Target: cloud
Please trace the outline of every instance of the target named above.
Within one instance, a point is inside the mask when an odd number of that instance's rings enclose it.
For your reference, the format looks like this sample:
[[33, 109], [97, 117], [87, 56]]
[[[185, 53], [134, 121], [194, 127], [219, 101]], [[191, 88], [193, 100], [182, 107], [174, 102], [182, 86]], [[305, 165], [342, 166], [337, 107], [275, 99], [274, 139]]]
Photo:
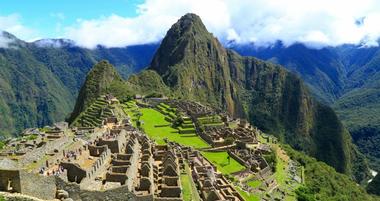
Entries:
[[56, 13], [51, 13], [50, 16], [54, 18], [56, 18], [61, 21], [65, 20], [66, 17], [64, 13], [60, 12], [54, 12]]
[[9, 38], [4, 35], [4, 32], [1, 31], [0, 34], [0, 48], [8, 48], [9, 46], [14, 40]]
[[60, 48], [66, 46], [74, 46], [75, 44], [75, 42], [68, 39], [40, 39], [42, 40], [37, 40], [33, 42], [33, 43], [39, 47], [47, 47]]
[[15, 35], [21, 39], [25, 40], [30, 41], [30, 39], [35, 38], [37, 35], [36, 31], [33, 30], [25, 26], [21, 23], [21, 16], [17, 14], [13, 14], [5, 16], [0, 16], [0, 46], [1, 48], [5, 48], [9, 46], [9, 44], [13, 42], [14, 38], [10, 37], [3, 33], [3, 31], [6, 31], [10, 33]]
[[324, 46], [329, 45], [334, 46], [346, 43], [354, 44], [363, 43], [367, 45], [378, 45], [377, 41], [380, 35], [380, 27], [378, 23], [380, 19], [380, 2], [375, 0], [318, 0], [238, 0], [172, 0], [147, 0], [137, 7], [138, 17], [124, 17], [113, 14], [90, 20], [78, 19], [76, 24], [65, 28], [65, 36], [76, 41], [80, 45], [91, 48], [99, 44], [111, 47], [119, 47], [129, 45], [147, 43], [159, 41], [170, 27], [181, 16], [189, 12], [196, 13], [201, 17], [207, 28], [223, 42], [233, 40], [238, 43], [254, 43], [261, 46], [270, 45], [279, 40], [288, 45], [299, 42], [312, 46]]

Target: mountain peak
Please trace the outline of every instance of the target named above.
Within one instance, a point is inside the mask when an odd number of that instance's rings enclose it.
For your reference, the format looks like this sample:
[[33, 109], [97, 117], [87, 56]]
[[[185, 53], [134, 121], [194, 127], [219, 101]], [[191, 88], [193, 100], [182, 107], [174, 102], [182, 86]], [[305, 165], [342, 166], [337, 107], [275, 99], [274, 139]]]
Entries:
[[80, 90], [79, 93], [74, 110], [70, 118], [67, 120], [72, 123], [79, 114], [83, 111], [94, 101], [100, 96], [108, 93], [110, 89], [111, 85], [112, 85], [118, 82], [123, 82], [121, 77], [114, 66], [107, 61], [103, 60], [93, 66], [93, 67], [87, 75], [86, 79], [84, 84]]
[[[197, 30], [206, 31], [207, 33], [207, 30], [201, 19], [198, 15], [192, 13], [188, 13], [180, 18], [172, 27], [171, 30], [174, 28], [176, 29], [177, 27], [183, 34], [183, 32], [192, 30], [193, 32], [196, 28]], [[192, 29], [193, 27], [194, 29]]]
[[184, 59], [188, 60], [192, 60], [197, 57], [207, 57], [210, 53], [211, 49], [219, 49], [223, 47], [219, 43], [213, 36], [206, 28], [201, 19], [198, 15], [189, 13], [181, 17], [168, 31], [153, 59], [151, 65], [151, 69], [156, 71], [162, 75], [168, 73], [168, 68], [182, 62]]

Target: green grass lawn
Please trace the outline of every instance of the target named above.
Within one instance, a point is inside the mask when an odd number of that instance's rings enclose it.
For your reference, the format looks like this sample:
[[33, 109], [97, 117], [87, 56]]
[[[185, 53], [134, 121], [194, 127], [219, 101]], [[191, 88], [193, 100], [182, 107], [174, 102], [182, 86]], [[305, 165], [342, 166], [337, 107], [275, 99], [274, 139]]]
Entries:
[[278, 154], [276, 154], [277, 159], [276, 168], [276, 173], [275, 171], [274, 176], [277, 182], [280, 186], [286, 185], [287, 174], [286, 167], [287, 165], [285, 161], [281, 160], [282, 159], [278, 157]]
[[288, 185], [286, 182], [287, 178], [289, 173], [287, 171], [288, 165], [286, 161], [281, 160], [281, 159], [278, 154], [278, 150], [280, 149], [276, 144], [276, 149], [275, 149], [277, 153], [276, 156], [277, 158], [276, 171], [274, 174], [274, 176], [279, 186], [282, 186], [286, 191], [285, 201], [293, 201], [297, 200], [295, 195], [293, 191], [289, 191], [286, 187]]
[[182, 188], [183, 200], [186, 201], [191, 201], [192, 199], [192, 190], [191, 183], [190, 179], [191, 179], [188, 174], [181, 174], [181, 178], [180, 176]]
[[202, 155], [207, 158], [210, 162], [217, 166], [217, 169], [224, 174], [229, 174], [240, 171], [246, 168], [242, 165], [235, 160], [231, 157], [230, 160], [230, 164], [228, 161], [227, 156], [228, 158], [228, 153], [226, 152], [202, 152]]
[[239, 193], [244, 199], [244, 200], [249, 201], [258, 201], [261, 199], [256, 195], [254, 195], [244, 191], [237, 187], [236, 188], [236, 189]]
[[[136, 126], [136, 117], [134, 117], [134, 114], [138, 113], [137, 109], [138, 110], [143, 114], [139, 120], [143, 121], [142, 127], [147, 135], [152, 139], [156, 140], [157, 144], [165, 144], [164, 139], [165, 137], [170, 141], [174, 141], [183, 145], [187, 146], [191, 146], [195, 148], [204, 148], [210, 146], [198, 136], [195, 133], [191, 134], [179, 134], [177, 129], [171, 127], [169, 122], [165, 120], [165, 115], [152, 108], [142, 108], [138, 109], [139, 108], [133, 106], [124, 110], [131, 118], [134, 126]], [[167, 126], [161, 126], [165, 124]]]
[[247, 181], [247, 185], [253, 188], [257, 188], [258, 187], [263, 183], [259, 180], [252, 180], [248, 182]]

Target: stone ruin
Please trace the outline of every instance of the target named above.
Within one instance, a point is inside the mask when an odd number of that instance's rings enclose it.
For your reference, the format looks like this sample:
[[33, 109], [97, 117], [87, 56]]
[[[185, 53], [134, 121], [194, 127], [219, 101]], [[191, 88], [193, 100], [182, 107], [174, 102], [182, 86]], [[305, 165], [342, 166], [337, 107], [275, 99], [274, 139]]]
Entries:
[[[25, 154], [26, 158], [42, 158], [47, 154], [54, 156], [52, 160], [46, 160], [38, 174], [31, 173], [19, 168], [13, 169], [0, 167], [0, 191], [17, 192], [45, 199], [59, 198], [63, 200], [69, 197], [75, 200], [141, 200], [178, 201], [183, 200], [183, 195], [181, 183], [181, 172], [185, 171], [185, 161], [189, 164], [192, 180], [198, 191], [200, 198], [207, 201], [222, 200], [244, 200], [236, 190], [222, 174], [218, 172], [216, 167], [199, 153], [191, 148], [182, 146], [176, 143], [169, 142], [165, 145], [158, 145], [153, 142], [143, 133], [132, 126], [131, 122], [128, 118], [120, 120], [114, 116], [110, 116], [102, 120], [102, 127], [78, 127], [71, 130], [76, 134], [71, 138], [65, 137], [66, 124], [57, 125], [49, 131], [39, 134], [35, 142], [14, 142], [14, 147], [21, 147], [38, 156], [29, 156], [26, 150]], [[233, 138], [237, 145], [228, 151], [229, 155], [239, 162], [247, 167], [247, 171], [251, 171], [265, 179], [267, 186], [274, 185], [270, 180], [271, 170], [262, 155], [268, 151], [268, 147], [259, 145], [257, 140], [258, 130], [251, 126], [247, 121], [232, 119], [225, 114], [222, 118], [224, 125], [220, 127], [210, 127], [201, 132], [197, 128], [197, 133], [210, 144], [215, 147], [226, 146], [225, 139]], [[162, 99], [172, 106], [174, 106], [194, 119], [207, 115], [216, 115], [215, 110], [197, 103]], [[257, 145], [255, 150], [248, 149], [240, 144]], [[238, 120], [237, 127], [230, 128], [227, 123]], [[107, 95], [105, 99], [110, 102], [115, 101], [113, 97]], [[35, 135], [36, 130], [29, 130], [30, 135]], [[6, 157], [10, 157], [8, 153], [2, 153]], [[33, 183], [39, 188], [30, 187]], [[30, 159], [24, 163], [31, 163]], [[16, 152], [11, 152], [12, 157]]]
[[27, 129], [23, 131], [22, 136], [8, 141], [7, 145], [1, 150], [0, 155], [0, 160], [3, 158], [11, 158], [21, 164], [21, 166], [28, 164], [47, 154], [54, 154], [55, 147], [60, 145], [67, 140], [67, 136], [65, 134], [67, 128], [63, 127], [54, 126], [52, 127], [47, 127], [50, 129], [45, 131], [41, 131], [40, 129], [34, 128]]
[[193, 179], [196, 183], [197, 187], [200, 192], [200, 195], [203, 200], [208, 201], [223, 200], [242, 201], [244, 200], [241, 196], [227, 180], [222, 174], [216, 172], [216, 167], [214, 166], [202, 156], [200, 155], [198, 151], [194, 151], [189, 154], [189, 161], [191, 168], [191, 172]]
[[179, 162], [178, 153], [180, 156], [180, 153], [174, 146], [166, 145], [161, 146], [157, 144], [154, 148], [154, 154], [153, 152], [154, 162], [153, 170], [154, 180], [156, 184], [154, 194], [155, 200], [162, 200], [160, 201], [169, 200], [173, 200], [178, 201], [182, 200], [182, 194], [180, 178], [180, 169], [179, 171], [180, 166]]
[[[267, 154], [270, 152], [270, 148], [267, 150], [257, 148], [255, 149], [242, 148], [239, 148], [235, 149], [231, 149], [228, 151], [231, 156], [236, 160], [247, 167], [249, 167], [250, 170], [255, 173], [264, 173], [271, 169], [267, 162], [266, 161], [263, 156], [263, 154]], [[262, 145], [258, 146], [261, 147], [261, 146]]]
[[166, 101], [169, 105], [173, 105], [172, 106], [177, 108], [183, 112], [188, 114], [188, 115], [194, 119], [195, 119], [201, 116], [204, 116], [216, 114], [216, 110], [211, 107], [205, 106], [199, 103], [191, 101], [185, 101], [173, 100], [169, 100], [171, 101]]
[[200, 135], [203, 139], [214, 147], [219, 147], [228, 145], [228, 141], [227, 143], [226, 141], [227, 138], [231, 138], [235, 141], [237, 141], [250, 144], [257, 144], [258, 142], [257, 138], [258, 134], [259, 131], [248, 124], [243, 125], [241, 124], [237, 124], [239, 125], [235, 128], [231, 128], [227, 126], [213, 127], [206, 127], [201, 131]]

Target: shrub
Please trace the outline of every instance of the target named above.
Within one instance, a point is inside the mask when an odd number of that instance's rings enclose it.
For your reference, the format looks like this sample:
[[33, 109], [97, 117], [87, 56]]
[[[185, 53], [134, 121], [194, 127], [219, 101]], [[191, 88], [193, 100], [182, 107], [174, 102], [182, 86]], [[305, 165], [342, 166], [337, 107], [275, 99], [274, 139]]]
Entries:
[[314, 201], [316, 200], [314, 195], [310, 189], [306, 187], [300, 187], [298, 188], [297, 188], [295, 192], [296, 194], [297, 200], [300, 201]]

